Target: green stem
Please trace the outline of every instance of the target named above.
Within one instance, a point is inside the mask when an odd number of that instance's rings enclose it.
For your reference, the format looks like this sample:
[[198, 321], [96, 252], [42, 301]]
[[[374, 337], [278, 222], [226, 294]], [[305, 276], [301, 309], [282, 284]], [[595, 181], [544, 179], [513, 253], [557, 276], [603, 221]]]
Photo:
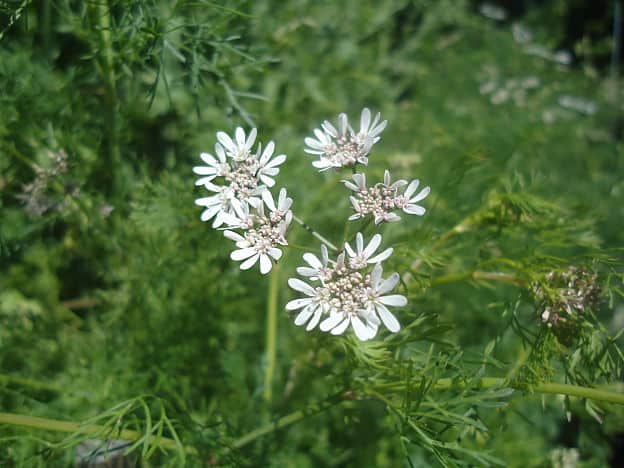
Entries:
[[318, 403], [309, 405], [305, 409], [296, 411], [287, 415], [272, 423], [267, 424], [256, 429], [239, 438], [232, 443], [230, 449], [239, 449], [259, 438], [263, 436], [276, 431], [290, 425], [298, 422], [308, 417], [324, 411], [342, 402], [347, 398], [343, 392]]
[[294, 215], [293, 214], [293, 219], [299, 224], [306, 230], [332, 250], [338, 253], [339, 249], [336, 246], [308, 225], [301, 219]]
[[444, 275], [436, 277], [431, 279], [430, 285], [437, 285], [460, 281], [471, 280], [478, 280], [497, 281], [504, 282], [521, 286], [525, 285], [525, 282], [520, 278], [512, 274], [500, 272], [471, 271], [473, 272], [468, 272]]
[[[615, 392], [580, 386], [570, 384], [548, 383], [540, 383], [530, 387], [531, 391], [537, 393], [566, 395], [574, 397], [585, 398], [597, 401], [602, 401], [624, 405], [624, 393]], [[434, 388], [437, 390], [441, 390], [471, 388], [489, 388], [496, 387], [511, 386], [510, 382], [504, 378], [490, 377], [485, 377], [469, 383], [450, 378], [443, 378], [436, 381]], [[404, 387], [404, 383], [393, 383], [388, 385], [383, 385], [374, 387], [380, 390], [400, 390]], [[518, 390], [524, 390], [520, 388], [515, 388]]]
[[266, 338], [266, 365], [264, 379], [264, 397], [265, 401], [270, 402], [272, 398], [272, 386], [276, 360], [277, 323], [278, 296], [279, 288], [279, 280], [280, 274], [279, 265], [275, 265], [271, 274], [269, 282], [269, 289], [267, 305]]
[[0, 375], [0, 383], [5, 384], [9, 384], [18, 385], [23, 387], [27, 387], [37, 391], [46, 391], [56, 393], [62, 393], [63, 389], [59, 386], [50, 383], [38, 381], [31, 379], [21, 377], [17, 376], [7, 375]]
[[110, 6], [107, 0], [98, 0], [95, 5], [95, 12], [97, 19], [100, 36], [101, 46], [103, 53], [103, 61], [102, 66], [104, 79], [106, 83], [107, 115], [109, 162], [113, 180], [113, 188], [117, 189], [121, 183], [117, 174], [119, 170], [121, 159], [119, 144], [119, 136], [117, 119], [118, 107], [118, 98], [116, 88], [116, 82], [114, 66], [114, 53], [111, 36], [111, 17]]
[[[118, 439], [134, 441], [143, 438], [145, 434], [131, 430], [124, 430], [111, 432], [109, 427], [93, 424], [87, 425], [69, 421], [64, 421], [30, 416], [10, 413], [0, 413], [0, 424], [25, 427], [58, 432], [73, 433], [80, 433], [88, 435], [109, 437], [112, 436]], [[175, 440], [161, 436], [152, 438], [153, 443], [158, 446], [165, 449], [176, 449], [180, 447]], [[186, 448], [186, 451], [193, 452], [193, 448]]]

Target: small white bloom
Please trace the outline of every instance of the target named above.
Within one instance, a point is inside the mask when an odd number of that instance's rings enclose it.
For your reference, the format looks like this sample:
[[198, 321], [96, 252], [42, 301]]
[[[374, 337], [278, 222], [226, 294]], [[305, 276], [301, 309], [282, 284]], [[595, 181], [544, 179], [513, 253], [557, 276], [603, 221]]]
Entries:
[[[282, 254], [280, 246], [287, 245], [285, 234], [292, 220], [292, 213], [289, 208], [292, 204], [292, 199], [288, 197], [285, 189], [281, 189], [277, 204], [268, 190], [262, 193], [262, 201], [256, 199], [250, 204], [256, 213], [250, 213], [249, 206], [239, 204], [235, 210], [238, 216], [234, 221], [229, 223], [232, 229], [243, 229], [242, 235], [230, 229], [224, 231], [224, 235], [235, 242], [237, 249], [232, 252], [230, 256], [232, 260], [241, 261], [240, 269], [244, 270], [249, 269], [259, 262], [261, 274], [266, 274], [271, 270], [273, 263], [281, 258]], [[269, 209], [269, 214], [265, 214], [264, 205]]]
[[308, 277], [312, 280], [318, 280], [327, 281], [331, 279], [332, 270], [329, 265], [329, 259], [327, 247], [325, 245], [321, 245], [321, 259], [319, 260], [317, 256], [311, 253], [305, 253], [303, 256], [304, 261], [310, 266], [306, 267], [298, 267], [296, 270], [298, 274]]
[[[373, 215], [375, 224], [379, 224], [383, 222], [395, 222], [401, 219], [394, 211], [400, 209], [409, 214], [424, 215], [425, 208], [415, 204], [429, 194], [430, 188], [426, 187], [415, 196], [413, 196], [419, 184], [419, 180], [414, 180], [408, 186], [406, 181], [401, 179], [391, 182], [390, 172], [386, 170], [384, 174], [384, 183], [378, 183], [371, 187], [366, 187], [366, 179], [364, 174], [353, 174], [352, 181], [343, 180], [344, 185], [355, 193], [350, 198], [354, 213], [347, 219], [354, 220]], [[407, 187], [402, 195], [398, 192], [407, 185]]]
[[286, 310], [293, 311], [301, 309], [294, 321], [295, 325], [301, 326], [307, 323], [306, 330], [310, 331], [316, 327], [322, 316], [328, 312], [330, 308], [329, 300], [330, 296], [329, 291], [323, 287], [318, 287], [314, 288], [299, 279], [292, 278], [287, 281], [291, 288], [304, 294], [309, 297], [292, 300], [286, 304]]
[[364, 241], [362, 233], [357, 233], [356, 238], [356, 251], [354, 251], [348, 243], [345, 243], [345, 249], [349, 256], [349, 265], [350, 267], [358, 270], [364, 268], [369, 264], [379, 263], [388, 258], [393, 253], [393, 248], [389, 248], [377, 255], [373, 256], [373, 255], [380, 245], [382, 238], [380, 234], [375, 234], [368, 245], [364, 248]]
[[217, 138], [219, 142], [215, 144], [215, 156], [204, 152], [200, 156], [207, 166], [196, 166], [192, 170], [201, 177], [196, 181], [196, 185], [201, 185], [208, 190], [217, 193], [212, 197], [206, 197], [196, 200], [196, 204], [208, 207], [203, 213], [201, 219], [205, 221], [216, 217], [212, 227], [218, 227], [225, 223], [233, 226], [237, 224], [233, 217], [240, 217], [240, 209], [245, 210], [250, 204], [255, 205], [260, 202], [259, 196], [270, 187], [275, 184], [273, 177], [279, 173], [279, 167], [286, 159], [285, 155], [273, 156], [275, 145], [272, 141], [268, 143], [263, 152], [260, 144], [255, 154], [251, 152], [257, 133], [256, 129], [252, 129], [247, 138], [243, 129], [238, 127], [235, 132], [234, 140], [224, 132], [217, 132]]
[[215, 151], [217, 158], [208, 153], [201, 153], [200, 157], [208, 166], [197, 166], [192, 169], [196, 174], [205, 176], [196, 181], [195, 186], [203, 185], [211, 181], [218, 176], [223, 176], [229, 171], [229, 166], [227, 163], [225, 152], [220, 144], [215, 144]]
[[366, 289], [367, 301], [368, 310], [378, 315], [382, 322], [391, 332], [395, 333], [400, 330], [400, 324], [394, 315], [388, 310], [387, 306], [402, 307], [407, 304], [407, 300], [404, 296], [396, 294], [394, 295], [384, 295], [396, 287], [400, 279], [398, 273], [394, 273], [387, 279], [382, 279], [383, 269], [381, 264], [376, 264], [371, 273], [371, 286]]
[[360, 117], [360, 130], [356, 133], [350, 125], [346, 114], [342, 113], [338, 116], [338, 128], [334, 127], [329, 121], [324, 121], [319, 129], [314, 129], [314, 137], [308, 137], [304, 140], [306, 145], [305, 152], [318, 156], [319, 160], [313, 162], [313, 166], [323, 171], [332, 167], [337, 168], [352, 166], [358, 163], [368, 165], [368, 156], [374, 144], [379, 141], [381, 132], [386, 128], [387, 121], [381, 121], [381, 116], [378, 112], [372, 122], [370, 109], [364, 108]]
[[[282, 154], [272, 158], [275, 147], [274, 141], [270, 141], [265, 148], [258, 160], [259, 164], [259, 168], [256, 174], [259, 179], [268, 187], [273, 187], [275, 183], [274, 179], [272, 177], [276, 176], [279, 172], [278, 166], [282, 164], [286, 160], [286, 156]], [[260, 146], [257, 152], [260, 153]]]
[[430, 192], [430, 187], [425, 187], [417, 194], [413, 196], [419, 185], [419, 180], [417, 179], [410, 183], [403, 194], [397, 197], [396, 202], [397, 206], [402, 209], [406, 213], [421, 216], [426, 212], [425, 208], [415, 203], [419, 202], [428, 196]]
[[214, 185], [217, 194], [207, 197], [203, 197], [195, 200], [196, 205], [207, 208], [202, 212], [200, 219], [205, 222], [214, 218], [212, 227], [217, 228], [224, 224], [237, 224], [238, 220], [235, 214], [236, 210], [240, 205], [240, 201], [236, 199], [233, 191], [227, 187], [221, 187], [217, 189]]
[[241, 127], [237, 127], [235, 131], [235, 141], [226, 133], [222, 131], [217, 132], [217, 139], [225, 149], [227, 155], [237, 161], [243, 160], [250, 156], [252, 147], [255, 141], [257, 133], [257, 129], [253, 128], [246, 139], [245, 132]]
[[[335, 262], [328, 258], [327, 248], [322, 247], [321, 259], [310, 253], [304, 254], [304, 261], [309, 265], [297, 268], [298, 273], [320, 284], [316, 288], [294, 277], [289, 280], [289, 286], [299, 292], [303, 293], [306, 297], [293, 300], [286, 305], [287, 310], [300, 310], [295, 319], [296, 326], [308, 323], [307, 329], [311, 330], [319, 324], [320, 330], [336, 335], [341, 335], [351, 326], [359, 340], [369, 340], [376, 336], [380, 324], [383, 323], [390, 331], [395, 332], [400, 329], [400, 324], [386, 306], [404, 306], [407, 302], [404, 296], [386, 294], [398, 284], [399, 278], [397, 272], [384, 281], [381, 277], [383, 271], [380, 263], [392, 253], [390, 248], [374, 257], [372, 256], [379, 246], [381, 239], [380, 235], [375, 236], [365, 248], [362, 234], [356, 236], [357, 252], [349, 247], [346, 252], [341, 252]], [[345, 261], [346, 254], [350, 257]], [[370, 263], [376, 263], [373, 268]]]

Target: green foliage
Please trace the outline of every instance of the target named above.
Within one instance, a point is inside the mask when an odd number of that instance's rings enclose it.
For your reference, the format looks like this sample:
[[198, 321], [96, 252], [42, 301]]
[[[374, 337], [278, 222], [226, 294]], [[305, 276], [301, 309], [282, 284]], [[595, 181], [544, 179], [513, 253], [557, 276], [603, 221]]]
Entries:
[[[524, 52], [505, 24], [495, 24], [475, 13], [466, 2], [384, 1], [373, 2], [251, 1], [43, 0], [4, 2], [0, 6], [0, 405], [0, 460], [12, 466], [69, 466], [85, 440], [129, 439], [124, 449], [146, 466], [555, 466], [578, 455], [581, 467], [604, 465], [617, 456], [617, 441], [624, 431], [621, 405], [568, 396], [538, 395], [542, 384], [555, 382], [621, 393], [623, 374], [622, 210], [624, 194], [621, 128], [623, 90], [589, 66], [570, 68]], [[349, 212], [348, 192], [339, 182], [349, 174], [313, 171], [302, 141], [321, 121], [344, 111], [353, 115], [365, 106], [380, 111], [390, 122], [365, 171], [370, 181], [380, 181], [386, 168], [399, 178], [417, 178], [433, 188], [424, 217], [381, 226], [385, 243], [395, 248], [390, 268], [401, 273], [401, 291], [410, 301], [399, 315], [402, 332], [362, 343], [351, 336], [335, 337], [295, 327], [283, 307], [291, 294], [286, 286], [304, 250], [317, 251], [319, 242], [295, 224], [275, 279], [241, 271], [229, 258], [229, 241], [200, 220], [191, 170], [200, 151], [212, 151], [217, 130], [258, 124], [261, 141], [276, 140], [277, 152], [289, 155], [277, 179], [293, 197], [295, 213], [337, 245], [370, 226], [357, 221], [343, 228]], [[592, 301], [583, 302], [569, 330], [543, 322], [544, 309], [563, 311], [571, 302], [564, 279], [572, 266], [583, 270]], [[266, 322], [277, 302], [275, 369], [266, 350]], [[556, 3], [527, 12], [530, 24], [548, 29], [547, 13], [562, 6]], [[561, 105], [562, 95], [590, 100], [597, 111], [590, 114]]]

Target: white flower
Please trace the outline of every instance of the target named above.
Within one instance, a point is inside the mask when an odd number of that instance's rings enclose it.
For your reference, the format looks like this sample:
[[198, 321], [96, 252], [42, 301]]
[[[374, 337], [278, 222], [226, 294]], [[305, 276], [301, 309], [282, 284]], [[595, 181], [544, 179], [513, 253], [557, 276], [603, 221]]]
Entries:
[[324, 121], [319, 129], [314, 130], [314, 138], [308, 137], [304, 140], [306, 145], [305, 152], [318, 156], [319, 160], [313, 162], [313, 166], [323, 171], [333, 167], [337, 168], [354, 165], [358, 163], [368, 165], [368, 156], [374, 144], [380, 139], [380, 135], [387, 125], [387, 121], [380, 122], [381, 118], [379, 112], [372, 122], [369, 108], [364, 108], [361, 114], [360, 121], [360, 130], [356, 133], [350, 125], [346, 114], [342, 113], [338, 116], [338, 128], [334, 127], [329, 121]]
[[292, 311], [302, 309], [295, 318], [295, 325], [300, 326], [307, 323], [306, 330], [310, 331], [316, 327], [322, 316], [327, 313], [330, 308], [329, 299], [330, 296], [327, 288], [321, 287], [314, 288], [299, 279], [291, 278], [287, 281], [291, 288], [304, 294], [309, 297], [292, 300], [286, 304], [286, 310]]
[[396, 198], [396, 205], [406, 213], [421, 216], [426, 212], [425, 208], [419, 205], [415, 204], [428, 196], [430, 192], [430, 187], [425, 187], [416, 195], [412, 197], [412, 196], [416, 191], [419, 185], [419, 180], [415, 179], [409, 184], [404, 193]]
[[377, 255], [373, 256], [373, 255], [380, 245], [382, 238], [380, 234], [375, 234], [372, 238], [368, 246], [364, 247], [364, 240], [362, 234], [358, 232], [356, 236], [356, 251], [354, 251], [348, 243], [345, 243], [345, 249], [349, 256], [349, 265], [350, 267], [358, 270], [364, 268], [369, 264], [379, 263], [388, 258], [393, 253], [393, 248], [389, 248]]
[[[407, 302], [404, 296], [386, 294], [397, 285], [399, 276], [396, 272], [384, 281], [381, 277], [383, 271], [380, 263], [391, 254], [392, 249], [388, 249], [381, 254], [371, 257], [381, 242], [381, 235], [375, 235], [366, 248], [362, 236], [359, 232], [356, 237], [357, 253], [349, 248], [349, 259], [345, 262], [346, 252], [341, 252], [335, 261], [329, 260], [326, 248], [322, 248], [321, 259], [310, 253], [304, 254], [304, 260], [309, 266], [296, 268], [298, 273], [320, 284], [316, 288], [296, 278], [291, 278], [288, 283], [291, 288], [302, 293], [307, 297], [292, 300], [286, 306], [287, 311], [300, 310], [295, 319], [295, 325], [308, 324], [307, 329], [312, 330], [320, 321], [319, 330], [336, 335], [342, 334], [351, 326], [359, 340], [368, 340], [376, 336], [379, 326], [382, 322], [393, 333], [400, 329], [399, 323], [386, 306], [404, 306]], [[376, 263], [373, 268], [370, 263]]]
[[215, 156], [204, 152], [200, 156], [207, 166], [196, 166], [192, 170], [201, 177], [196, 181], [196, 185], [201, 185], [208, 190], [217, 193], [212, 197], [206, 197], [196, 200], [196, 204], [208, 207], [202, 215], [201, 219], [205, 221], [215, 217], [214, 227], [218, 227], [224, 223], [235, 224], [231, 217], [239, 215], [240, 208], [245, 208], [250, 204], [254, 204], [260, 201], [257, 197], [275, 184], [273, 177], [279, 173], [279, 167], [286, 159], [285, 155], [273, 156], [275, 145], [272, 141], [268, 143], [263, 152], [260, 144], [255, 154], [251, 152], [257, 133], [256, 129], [252, 129], [247, 138], [242, 128], [238, 127], [235, 132], [235, 139], [230, 138], [225, 132], [217, 132], [217, 138], [219, 142], [215, 144]]
[[400, 280], [398, 273], [394, 273], [387, 279], [382, 279], [383, 269], [381, 264], [376, 264], [371, 273], [371, 286], [366, 289], [367, 302], [368, 310], [378, 315], [382, 322], [391, 332], [395, 333], [400, 330], [400, 324], [394, 315], [390, 312], [386, 306], [404, 307], [407, 303], [407, 299], [403, 296], [397, 294], [393, 295], [383, 295], [394, 289]]
[[237, 161], [243, 160], [250, 156], [252, 147], [255, 141], [257, 133], [257, 129], [253, 128], [246, 139], [245, 132], [241, 127], [237, 127], [235, 131], [235, 141], [228, 135], [222, 131], [217, 132], [217, 139], [225, 149], [227, 156]]
[[384, 175], [384, 183], [378, 183], [371, 187], [366, 187], [366, 179], [364, 174], [353, 174], [352, 181], [343, 180], [344, 185], [355, 193], [350, 199], [354, 212], [348, 219], [353, 220], [363, 218], [369, 215], [373, 215], [375, 224], [379, 224], [383, 222], [395, 222], [401, 219], [394, 211], [400, 209], [409, 214], [423, 215], [426, 209], [415, 204], [428, 196], [431, 188], [427, 187], [411, 198], [418, 186], [419, 180], [414, 180], [408, 185], [403, 194], [399, 193], [400, 189], [407, 185], [407, 181], [401, 179], [392, 183], [389, 171], [385, 170]]
[[192, 169], [196, 174], [206, 176], [197, 180], [195, 184], [197, 186], [205, 184], [212, 181], [216, 177], [225, 175], [229, 168], [226, 159], [225, 151], [221, 145], [217, 143], [215, 146], [215, 152], [218, 159], [217, 159], [212, 155], [208, 153], [201, 153], [200, 157], [208, 166], [197, 166]]
[[[273, 187], [275, 183], [274, 179], [272, 177], [277, 175], [279, 173], [279, 169], [277, 166], [281, 165], [286, 159], [285, 155], [279, 155], [271, 159], [275, 148], [273, 141], [270, 141], [265, 148], [258, 161], [259, 163], [259, 168], [256, 175], [267, 187]], [[257, 152], [260, 153], [260, 146]]]
[[[281, 189], [277, 205], [268, 190], [262, 193], [262, 202], [256, 200], [249, 204], [256, 210], [253, 214], [249, 212], [249, 206], [239, 205], [235, 210], [238, 216], [234, 221], [229, 223], [231, 228], [244, 230], [242, 234], [229, 230], [224, 231], [224, 235], [235, 242], [237, 249], [231, 253], [230, 258], [236, 261], [242, 261], [240, 268], [244, 270], [249, 269], [259, 262], [261, 274], [266, 274], [271, 270], [273, 263], [281, 258], [282, 252], [279, 247], [287, 244], [285, 233], [292, 219], [292, 213], [289, 209], [292, 203], [292, 199], [288, 197], [285, 189]], [[269, 209], [269, 215], [265, 214], [264, 205]]]
[[327, 247], [325, 245], [321, 245], [321, 259], [319, 260], [316, 255], [309, 253], [305, 253], [303, 256], [304, 261], [310, 266], [306, 267], [298, 267], [296, 270], [298, 274], [308, 277], [312, 280], [321, 280], [325, 281], [331, 279], [331, 269], [329, 265], [329, 259]]
[[[217, 228], [224, 224], [232, 225], [238, 222], [235, 212], [240, 205], [240, 201], [236, 199], [233, 191], [227, 187], [219, 187], [213, 186], [214, 191], [219, 193], [208, 197], [203, 197], [195, 200], [196, 205], [203, 206], [206, 208], [202, 213], [200, 219], [205, 222], [214, 218], [212, 228]], [[209, 183], [209, 185], [214, 185]]]

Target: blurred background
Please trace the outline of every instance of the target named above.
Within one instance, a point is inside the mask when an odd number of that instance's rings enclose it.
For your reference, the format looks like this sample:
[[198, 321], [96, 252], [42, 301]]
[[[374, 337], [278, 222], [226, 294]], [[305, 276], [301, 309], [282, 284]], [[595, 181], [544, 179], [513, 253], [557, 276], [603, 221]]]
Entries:
[[[350, 208], [341, 172], [316, 172], [302, 142], [323, 121], [346, 111], [355, 123], [363, 106], [379, 112], [390, 122], [365, 169], [370, 180], [380, 180], [386, 167], [398, 178], [418, 179], [432, 187], [427, 216], [383, 228], [385, 242], [400, 250], [391, 267], [407, 273], [416, 257], [425, 265], [408, 285], [410, 306], [401, 320], [405, 325], [421, 318], [432, 325], [413, 353], [433, 347], [445, 356], [461, 356], [463, 373], [471, 374], [470, 356], [496, 339], [496, 362], [513, 367], [514, 358], [527, 352], [510, 316], [535, 330], [535, 308], [515, 284], [432, 281], [435, 277], [492, 267], [532, 277], [550, 268], [621, 256], [624, 203], [624, 92], [619, 79], [623, 55], [622, 2], [573, 0], [489, 2], [441, 0], [293, 1], [9, 0], [0, 3], [0, 407], [2, 411], [77, 422], [104, 414], [114, 419], [117, 404], [132, 401], [123, 427], [144, 431], [147, 414], [167, 415], [196, 454], [183, 462], [174, 452], [156, 452], [144, 466], [410, 466], [621, 466], [624, 425], [620, 408], [602, 415], [602, 424], [579, 403], [535, 396], [513, 399], [505, 409], [479, 407], [478, 414], [490, 431], [451, 425], [436, 436], [496, 457], [488, 462], [455, 450], [453, 459], [435, 455], [437, 449], [409, 441], [392, 414], [375, 400], [336, 408], [256, 440], [225, 458], [211, 455], [239, 437], [367, 375], [362, 366], [355, 375], [337, 343], [295, 327], [282, 306], [294, 296], [285, 286], [302, 254], [289, 250], [279, 271], [277, 355], [270, 402], [263, 397], [268, 279], [254, 270], [242, 273], [229, 258], [231, 242], [199, 220], [201, 209], [193, 201], [206, 193], [194, 184], [199, 152], [212, 152], [216, 131], [258, 127], [260, 142], [275, 140], [278, 152], [289, 156], [277, 180], [294, 199], [293, 211], [339, 243]], [[0, 463], [4, 466], [71, 466], [80, 437], [1, 425]], [[598, 318], [612, 334], [624, 325], [624, 305], [614, 294]], [[434, 249], [436, 239], [477, 212], [480, 224], [447, 247]], [[317, 250], [316, 240], [294, 225], [288, 242]], [[556, 354], [566, 363], [573, 355], [559, 349]]]

